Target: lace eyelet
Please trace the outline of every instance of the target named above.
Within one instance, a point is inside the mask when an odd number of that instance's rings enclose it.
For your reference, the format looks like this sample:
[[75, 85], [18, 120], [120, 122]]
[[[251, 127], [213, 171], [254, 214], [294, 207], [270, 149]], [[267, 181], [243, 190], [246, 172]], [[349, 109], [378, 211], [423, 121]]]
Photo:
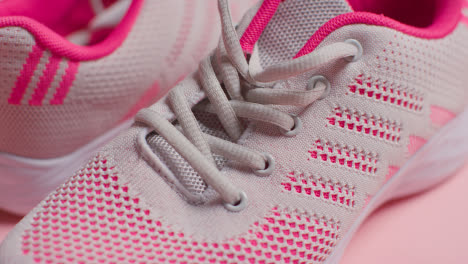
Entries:
[[267, 153], [262, 154], [265, 156], [266, 162], [266, 168], [262, 170], [255, 170], [254, 172], [257, 176], [261, 177], [265, 177], [271, 175], [273, 172], [275, 168], [275, 161], [272, 155], [271, 155]]
[[355, 56], [344, 58], [349, 62], [355, 62], [361, 59], [363, 55], [363, 48], [360, 42], [354, 39], [349, 39], [344, 42], [355, 46], [356, 46], [358, 50], [358, 52]]
[[317, 76], [313, 76], [309, 81], [307, 85], [307, 90], [311, 90], [315, 89], [318, 82], [325, 84], [326, 88], [319, 100], [321, 100], [328, 96], [330, 92], [331, 88], [331, 84], [330, 83], [326, 77], [321, 75], [315, 75]]
[[246, 208], [248, 200], [247, 197], [246, 193], [244, 191], [240, 191], [240, 199], [236, 204], [224, 203], [224, 207], [228, 210], [232, 212], [237, 212], [241, 211]]
[[300, 118], [296, 115], [292, 114], [290, 114], [294, 121], [294, 125], [292, 129], [287, 131], [282, 129], [281, 130], [282, 134], [288, 137], [293, 137], [299, 134], [302, 129], [302, 122]]

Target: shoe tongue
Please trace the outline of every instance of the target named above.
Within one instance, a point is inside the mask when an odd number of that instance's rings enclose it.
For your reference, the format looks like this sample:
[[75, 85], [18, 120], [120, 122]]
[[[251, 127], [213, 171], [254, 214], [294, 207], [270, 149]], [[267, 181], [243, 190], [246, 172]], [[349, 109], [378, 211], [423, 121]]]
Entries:
[[[172, 172], [174, 176], [187, 191], [194, 195], [202, 195], [208, 187], [202, 178], [186, 160], [161, 136], [154, 133], [150, 133], [147, 138], [147, 142], [157, 156], [167, 167]], [[197, 119], [202, 132], [225, 140], [229, 140], [229, 137], [224, 130], [216, 115], [205, 112], [194, 111], [194, 114]], [[224, 157], [214, 154], [213, 156], [216, 166], [221, 170], [226, 162]], [[178, 127], [178, 123], [174, 124]]]
[[241, 44], [245, 52], [251, 53], [253, 51], [259, 54], [254, 54], [262, 67], [266, 67], [281, 62], [292, 59], [300, 50], [317, 30], [327, 22], [335, 17], [345, 13], [353, 12], [353, 10], [346, 0], [264, 0], [262, 4], [243, 34], [241, 38]]

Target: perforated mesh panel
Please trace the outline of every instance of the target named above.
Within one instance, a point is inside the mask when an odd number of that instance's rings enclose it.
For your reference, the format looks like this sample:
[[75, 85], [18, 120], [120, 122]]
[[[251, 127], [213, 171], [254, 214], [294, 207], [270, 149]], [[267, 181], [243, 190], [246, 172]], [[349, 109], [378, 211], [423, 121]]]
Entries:
[[323, 140], [316, 140], [313, 146], [309, 151], [310, 157], [314, 160], [318, 160], [329, 164], [333, 166], [343, 166], [351, 169], [371, 176], [375, 176], [377, 172], [377, 164], [379, 161], [378, 154], [363, 150], [357, 147], [346, 146]]
[[291, 192], [308, 197], [319, 199], [325, 202], [330, 203], [349, 208], [353, 208], [355, 205], [355, 187], [353, 186], [345, 185], [339, 182], [335, 182], [311, 175], [308, 175], [304, 173], [294, 172], [290, 172], [285, 176], [283, 181], [281, 184], [285, 191]]
[[363, 113], [358, 111], [341, 107], [336, 107], [327, 119], [327, 124], [331, 127], [339, 128], [365, 136], [371, 137], [390, 143], [398, 144], [400, 142], [402, 129], [402, 124], [398, 121], [393, 120], [367, 113]]
[[263, 33], [258, 43], [262, 65], [265, 66], [275, 63], [293, 58], [296, 54], [304, 45], [314, 32], [331, 19], [341, 14], [351, 12], [352, 10], [345, 0], [286, 0], [281, 4], [270, 22]]
[[182, 264], [195, 263], [231, 264], [252, 263], [321, 263], [329, 256], [339, 240], [340, 223], [334, 220], [299, 211], [278, 207], [272, 208], [249, 227], [248, 231], [230, 239], [209, 240], [194, 238], [161, 219], [154, 218], [151, 210], [147, 208], [138, 196], [132, 195], [132, 189], [121, 182], [121, 176], [117, 169], [104, 156], [98, 156], [75, 175], [41, 204], [42, 208], [31, 218], [31, 226], [23, 232], [21, 244], [22, 253], [31, 257], [35, 263], [57, 264], [61, 263], [104, 264], [131, 263], [149, 264], [164, 263]]

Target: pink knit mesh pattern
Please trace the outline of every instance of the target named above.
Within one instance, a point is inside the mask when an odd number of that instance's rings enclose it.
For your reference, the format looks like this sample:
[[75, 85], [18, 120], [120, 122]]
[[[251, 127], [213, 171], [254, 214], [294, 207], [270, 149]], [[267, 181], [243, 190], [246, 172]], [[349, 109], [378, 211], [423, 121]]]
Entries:
[[418, 92], [409, 88], [393, 83], [388, 82], [384, 80], [374, 78], [371, 76], [366, 76], [364, 73], [355, 78], [355, 82], [349, 86], [349, 92], [353, 94], [389, 104], [413, 112], [421, 112], [423, 107], [423, 96]]
[[299, 174], [295, 172], [292, 172], [287, 175], [285, 180], [281, 183], [286, 191], [304, 195], [306, 196], [315, 197], [331, 203], [340, 205], [345, 207], [352, 208], [355, 206], [355, 192], [354, 188], [343, 184], [325, 180], [325, 179], [312, 176], [308, 177], [303, 174]]
[[114, 264], [121, 263], [244, 263], [319, 263], [325, 260], [338, 240], [339, 223], [332, 220], [290, 210], [275, 208], [264, 218], [254, 223], [246, 234], [223, 241], [197, 241], [151, 217], [151, 212], [142, 206], [138, 197], [130, 195], [129, 188], [120, 182], [117, 170], [104, 157], [98, 156], [59, 189], [42, 203], [42, 209], [34, 216], [30, 228], [25, 231], [22, 237], [22, 253], [31, 256], [36, 263], [77, 263], [81, 264], [90, 263]]
[[338, 166], [343, 166], [353, 170], [361, 172], [372, 176], [377, 173], [377, 168], [378, 158], [376, 154], [355, 148], [332, 143], [320, 140], [316, 140], [312, 147], [309, 151], [310, 156], [312, 160], [317, 160]]
[[390, 143], [399, 143], [401, 136], [401, 124], [398, 122], [379, 117], [340, 107], [335, 107], [332, 114], [327, 119], [329, 125], [357, 133], [363, 135], [371, 136]]

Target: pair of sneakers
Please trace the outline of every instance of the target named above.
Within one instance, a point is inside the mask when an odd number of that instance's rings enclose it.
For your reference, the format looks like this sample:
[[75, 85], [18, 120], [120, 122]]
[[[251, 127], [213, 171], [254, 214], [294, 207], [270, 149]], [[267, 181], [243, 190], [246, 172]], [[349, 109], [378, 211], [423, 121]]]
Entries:
[[[0, 263], [337, 263], [355, 231], [368, 215], [386, 201], [422, 191], [439, 183], [465, 164], [468, 157], [468, 48], [468, 2], [463, 0], [443, 1], [282, 0], [244, 1], [218, 1], [192, 0], [76, 1], [53, 1], [53, 12], [44, 2], [21, 6], [20, 0], [10, 0], [0, 4], [7, 17], [0, 18], [3, 60], [0, 105], [0, 208], [24, 214], [52, 188], [56, 188], [19, 223], [0, 246]], [[79, 167], [91, 154], [129, 124], [136, 113], [135, 124], [98, 151], [86, 165]], [[232, 17], [243, 15], [235, 27]]]

